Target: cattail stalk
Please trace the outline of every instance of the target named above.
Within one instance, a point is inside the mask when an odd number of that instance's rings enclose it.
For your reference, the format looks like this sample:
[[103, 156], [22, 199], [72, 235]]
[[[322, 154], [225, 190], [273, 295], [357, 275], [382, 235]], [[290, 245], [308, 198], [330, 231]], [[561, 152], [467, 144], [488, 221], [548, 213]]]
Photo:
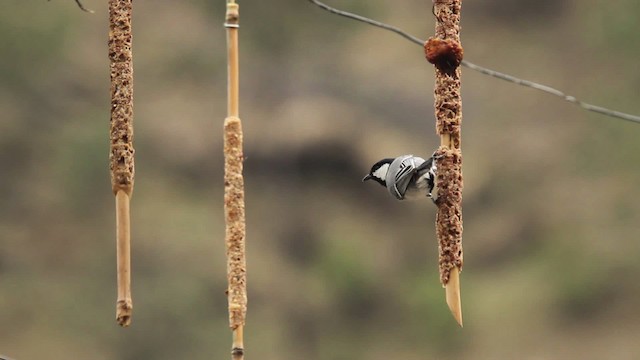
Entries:
[[226, 242], [228, 289], [227, 290], [229, 317], [229, 323], [233, 337], [231, 354], [233, 360], [244, 360], [244, 344], [243, 335], [247, 305], [246, 280], [245, 237], [246, 236], [243, 170], [243, 138], [241, 122], [239, 115], [239, 84], [238, 41], [239, 7], [234, 0], [228, 0], [225, 25], [227, 32], [228, 60], [228, 115], [224, 121], [225, 187], [224, 203], [226, 228], [225, 238]]
[[132, 0], [109, 0], [109, 19], [110, 27], [108, 44], [109, 50], [111, 89], [110, 148], [110, 166], [112, 189], [116, 198], [117, 270], [118, 294], [116, 308], [116, 319], [119, 325], [125, 327], [130, 326], [132, 313], [131, 281], [130, 240], [130, 199], [132, 194], [134, 182], [133, 114], [133, 81], [131, 20]]
[[441, 138], [441, 145], [436, 154], [437, 161], [438, 207], [436, 221], [436, 228], [439, 245], [439, 263], [440, 279], [445, 289], [446, 301], [456, 321], [463, 326], [460, 293], [460, 274], [463, 264], [462, 239], [462, 191], [463, 183], [461, 167], [462, 163], [461, 148], [461, 128], [462, 114], [460, 70], [459, 66], [462, 59], [463, 52], [460, 42], [460, 20], [461, 0], [433, 0], [433, 12], [436, 18], [435, 36], [429, 39], [425, 44], [425, 51], [428, 60], [435, 65], [435, 100], [436, 130]]

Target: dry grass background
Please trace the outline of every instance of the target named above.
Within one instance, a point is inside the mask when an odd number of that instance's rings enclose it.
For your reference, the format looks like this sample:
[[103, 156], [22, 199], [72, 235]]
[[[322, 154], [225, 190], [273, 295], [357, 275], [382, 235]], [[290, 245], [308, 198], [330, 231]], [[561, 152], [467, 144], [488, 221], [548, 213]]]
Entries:
[[[402, 153], [430, 154], [439, 142], [433, 130], [432, 67], [424, 61], [422, 49], [389, 33], [330, 16], [304, 1], [242, 2], [241, 111], [245, 135], [249, 309], [245, 339], [248, 359], [284, 359], [282, 349], [292, 347], [290, 360], [304, 353], [307, 359], [634, 359], [640, 352], [639, 229], [640, 127], [583, 112], [552, 97], [463, 70], [465, 182], [465, 268], [462, 283], [465, 329], [458, 329], [447, 310], [438, 280], [436, 242], [426, 242], [424, 234], [434, 234], [433, 223], [424, 219], [435, 208], [429, 203], [395, 203], [378, 189], [361, 186], [360, 180], [373, 160]], [[113, 323], [115, 265], [113, 201], [108, 176], [108, 113], [107, 2], [84, 1], [96, 14], [82, 13], [72, 1], [32, 2], [9, 0], [0, 5], [0, 280], [0, 353], [19, 359], [219, 359], [228, 357], [230, 336], [227, 325], [224, 235], [221, 119], [226, 112], [224, 3], [207, 1], [181, 2], [163, 0], [135, 3], [133, 24], [136, 84], [136, 190], [132, 210], [133, 291], [136, 303], [136, 321], [125, 331]], [[637, 114], [640, 83], [637, 1], [498, 1], [464, 3], [462, 23], [466, 58], [473, 62], [561, 88], [588, 101]], [[356, 1], [332, 3], [393, 24], [425, 38], [434, 31], [429, 3], [411, 0], [398, 7], [386, 2]]]

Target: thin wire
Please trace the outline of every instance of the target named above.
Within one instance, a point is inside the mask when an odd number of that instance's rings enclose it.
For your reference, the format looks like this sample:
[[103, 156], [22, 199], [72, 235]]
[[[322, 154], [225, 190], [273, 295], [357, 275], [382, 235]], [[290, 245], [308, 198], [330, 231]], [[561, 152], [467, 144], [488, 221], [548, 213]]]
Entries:
[[80, 9], [86, 12], [93, 13], [94, 13], [94, 11], [87, 8], [82, 4], [80, 0], [75, 0], [76, 3]]
[[[463, 60], [461, 65], [483, 74], [523, 86], [528, 87], [557, 96], [586, 110], [608, 116], [636, 123], [640, 123], [640, 116], [630, 114], [610, 109], [584, 102], [559, 90], [546, 85], [523, 79], [483, 67], [467, 61]], [[412, 42], [422, 46], [426, 41], [407, 33], [397, 27], [373, 20], [366, 17], [331, 7], [317, 0], [309, 0], [310, 2], [331, 13], [355, 20], [387, 30], [395, 33]]]
[[[76, 3], [79, 8], [84, 11], [90, 13], [95, 13], [94, 11], [85, 7], [80, 0], [75, 0]], [[1, 357], [0, 360], [2, 360]], [[52, 0], [47, 0], [50, 1]]]
[[308, 0], [323, 9], [329, 12], [345, 17], [349, 18], [381, 28], [395, 33], [415, 43], [423, 45], [425, 41], [418, 38], [405, 32], [399, 28], [380, 22], [373, 20], [369, 18], [352, 13], [340, 10], [329, 6], [319, 1], [315, 0]]

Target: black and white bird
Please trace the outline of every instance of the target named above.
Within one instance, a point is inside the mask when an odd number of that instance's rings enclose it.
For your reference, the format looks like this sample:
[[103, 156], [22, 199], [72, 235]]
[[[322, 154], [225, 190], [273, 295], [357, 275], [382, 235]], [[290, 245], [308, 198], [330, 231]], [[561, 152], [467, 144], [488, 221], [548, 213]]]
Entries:
[[405, 155], [394, 158], [386, 158], [379, 161], [373, 165], [369, 173], [361, 181], [374, 180], [383, 186], [387, 188], [392, 195], [399, 200], [417, 198], [421, 195], [430, 198], [435, 202], [432, 192], [434, 188], [437, 168], [433, 156], [426, 160], [422, 158], [411, 155]]

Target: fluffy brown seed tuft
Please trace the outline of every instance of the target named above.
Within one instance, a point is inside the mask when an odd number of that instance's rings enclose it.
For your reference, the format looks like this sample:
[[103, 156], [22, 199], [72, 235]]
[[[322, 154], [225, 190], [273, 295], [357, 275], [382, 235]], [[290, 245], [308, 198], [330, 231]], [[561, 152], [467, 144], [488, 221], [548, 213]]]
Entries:
[[463, 48], [459, 43], [451, 39], [442, 39], [431, 37], [424, 45], [424, 49], [427, 60], [438, 68], [441, 72], [449, 74], [453, 73], [463, 60]]

